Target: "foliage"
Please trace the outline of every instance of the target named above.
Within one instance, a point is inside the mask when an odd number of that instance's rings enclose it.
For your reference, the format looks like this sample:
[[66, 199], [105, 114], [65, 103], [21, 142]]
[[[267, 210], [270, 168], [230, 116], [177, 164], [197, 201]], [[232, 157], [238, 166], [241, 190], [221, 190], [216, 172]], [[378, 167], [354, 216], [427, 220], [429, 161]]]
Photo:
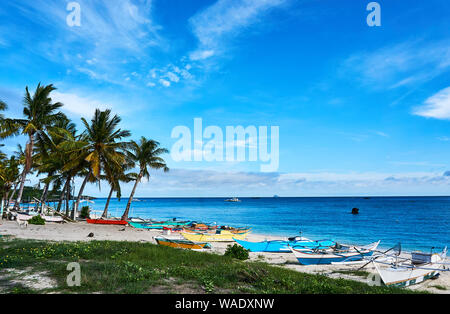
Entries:
[[249, 250], [247, 250], [241, 246], [236, 244], [232, 245], [234, 246], [228, 246], [226, 252], [225, 251], [225, 256], [229, 256], [236, 259], [243, 260], [247, 260], [249, 257]]
[[29, 220], [28, 221], [29, 224], [38, 225], [45, 225], [45, 220], [39, 215], [35, 215], [37, 216], [34, 216]]
[[[315, 294], [348, 293], [366, 294], [371, 293], [418, 293], [413, 291], [394, 287], [370, 286], [362, 282], [340, 279], [334, 279], [321, 275], [308, 274], [260, 262], [241, 261], [227, 257], [214, 254], [162, 247], [147, 243], [100, 241], [68, 243], [64, 241], [60, 243], [13, 239], [6, 242], [0, 241], [0, 269], [23, 269], [32, 268], [35, 272], [48, 271], [50, 276], [58, 282], [58, 287], [38, 292], [83, 293], [101, 292], [106, 293], [147, 293], [164, 285], [168, 289], [177, 289], [177, 283], [184, 284], [192, 281], [199, 293], [225, 293], [290, 294], [311, 293]], [[66, 280], [68, 272], [66, 268], [68, 262], [80, 262], [82, 271], [81, 287], [67, 287]]]
[[81, 209], [80, 218], [85, 219], [89, 219], [90, 217], [90, 210], [89, 206], [83, 206]]

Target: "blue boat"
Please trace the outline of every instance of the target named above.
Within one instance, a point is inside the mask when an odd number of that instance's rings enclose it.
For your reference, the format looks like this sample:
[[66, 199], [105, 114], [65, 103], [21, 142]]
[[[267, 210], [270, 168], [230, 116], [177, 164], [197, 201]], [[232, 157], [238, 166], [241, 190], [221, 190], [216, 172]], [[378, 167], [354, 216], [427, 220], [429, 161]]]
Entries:
[[336, 245], [336, 242], [329, 240], [323, 240], [315, 241], [303, 238], [295, 238], [292, 240], [277, 240], [257, 242], [251, 242], [242, 240], [234, 239], [236, 242], [246, 249], [252, 252], [262, 252], [283, 253], [287, 253], [291, 252], [290, 247], [296, 246], [299, 250], [302, 247], [306, 249], [325, 249], [330, 247]]

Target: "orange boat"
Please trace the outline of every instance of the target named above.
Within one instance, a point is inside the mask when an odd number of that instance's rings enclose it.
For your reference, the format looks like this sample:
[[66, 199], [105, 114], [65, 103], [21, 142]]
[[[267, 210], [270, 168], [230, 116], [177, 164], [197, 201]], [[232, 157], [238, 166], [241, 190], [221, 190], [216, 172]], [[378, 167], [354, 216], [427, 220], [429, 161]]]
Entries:
[[172, 239], [164, 237], [156, 237], [155, 239], [158, 245], [167, 246], [175, 248], [194, 249], [202, 249], [211, 248], [211, 244], [204, 242], [195, 242], [183, 239]]
[[92, 224], [96, 224], [113, 225], [127, 225], [128, 223], [127, 221], [123, 220], [116, 220], [98, 219], [86, 219], [87, 223]]
[[191, 233], [202, 233], [215, 234], [219, 234], [223, 231], [227, 231], [232, 233], [235, 234], [241, 234], [249, 232], [252, 229], [250, 228], [239, 228], [219, 229], [208, 229], [206, 230], [194, 228], [185, 228], [187, 227], [183, 228], [184, 232]]

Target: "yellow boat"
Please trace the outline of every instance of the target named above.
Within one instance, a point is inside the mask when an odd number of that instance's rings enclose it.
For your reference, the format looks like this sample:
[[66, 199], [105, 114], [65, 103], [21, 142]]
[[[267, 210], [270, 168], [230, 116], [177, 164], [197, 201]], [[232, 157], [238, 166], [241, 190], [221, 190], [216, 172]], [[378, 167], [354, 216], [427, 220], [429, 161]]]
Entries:
[[234, 242], [233, 238], [240, 240], [244, 240], [250, 232], [243, 233], [239, 234], [232, 233], [224, 230], [219, 234], [209, 234], [193, 233], [183, 232], [181, 233], [184, 238], [191, 241], [196, 242]]
[[212, 247], [208, 244], [210, 243], [202, 242], [194, 242], [186, 240], [180, 239], [173, 239], [162, 237], [156, 237], [155, 239], [158, 245], [167, 246], [175, 248], [192, 249], [198, 249], [210, 248]]

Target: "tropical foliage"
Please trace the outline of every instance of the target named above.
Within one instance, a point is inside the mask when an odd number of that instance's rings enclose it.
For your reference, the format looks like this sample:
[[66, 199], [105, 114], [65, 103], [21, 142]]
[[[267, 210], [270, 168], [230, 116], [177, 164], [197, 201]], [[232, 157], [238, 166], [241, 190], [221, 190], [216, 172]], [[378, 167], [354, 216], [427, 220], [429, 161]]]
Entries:
[[[137, 142], [130, 140], [131, 132], [120, 127], [122, 119], [108, 110], [96, 109], [93, 117], [89, 119], [81, 118], [82, 132], [78, 131], [75, 124], [62, 111], [64, 107], [63, 103], [53, 101], [51, 97], [56, 88], [52, 85], [46, 86], [39, 84], [32, 94], [27, 86], [22, 104], [23, 110], [22, 118], [7, 117], [8, 104], [0, 100], [0, 140], [13, 137], [26, 141], [24, 150], [18, 143], [18, 151], [10, 156], [1, 150], [3, 145], [0, 141], [0, 192], [2, 209], [14, 200], [13, 210], [18, 210], [23, 200], [24, 191], [33, 190], [33, 197], [37, 202], [36, 209], [48, 202], [50, 195], [59, 197], [55, 210], [61, 211], [65, 204], [65, 214], [76, 218], [86, 185], [93, 184], [100, 186], [105, 183], [109, 186], [109, 197], [102, 216], [107, 217], [109, 201], [114, 193], [118, 198], [122, 197], [121, 184], [134, 181], [134, 186], [122, 217], [127, 218], [138, 185], [142, 178], [150, 179], [150, 169], [169, 171], [162, 155], [169, 152], [156, 141], [143, 137]], [[30, 175], [37, 175], [37, 187], [25, 187], [25, 182], [30, 180]], [[78, 177], [83, 179], [80, 187], [75, 187], [75, 181]]]

